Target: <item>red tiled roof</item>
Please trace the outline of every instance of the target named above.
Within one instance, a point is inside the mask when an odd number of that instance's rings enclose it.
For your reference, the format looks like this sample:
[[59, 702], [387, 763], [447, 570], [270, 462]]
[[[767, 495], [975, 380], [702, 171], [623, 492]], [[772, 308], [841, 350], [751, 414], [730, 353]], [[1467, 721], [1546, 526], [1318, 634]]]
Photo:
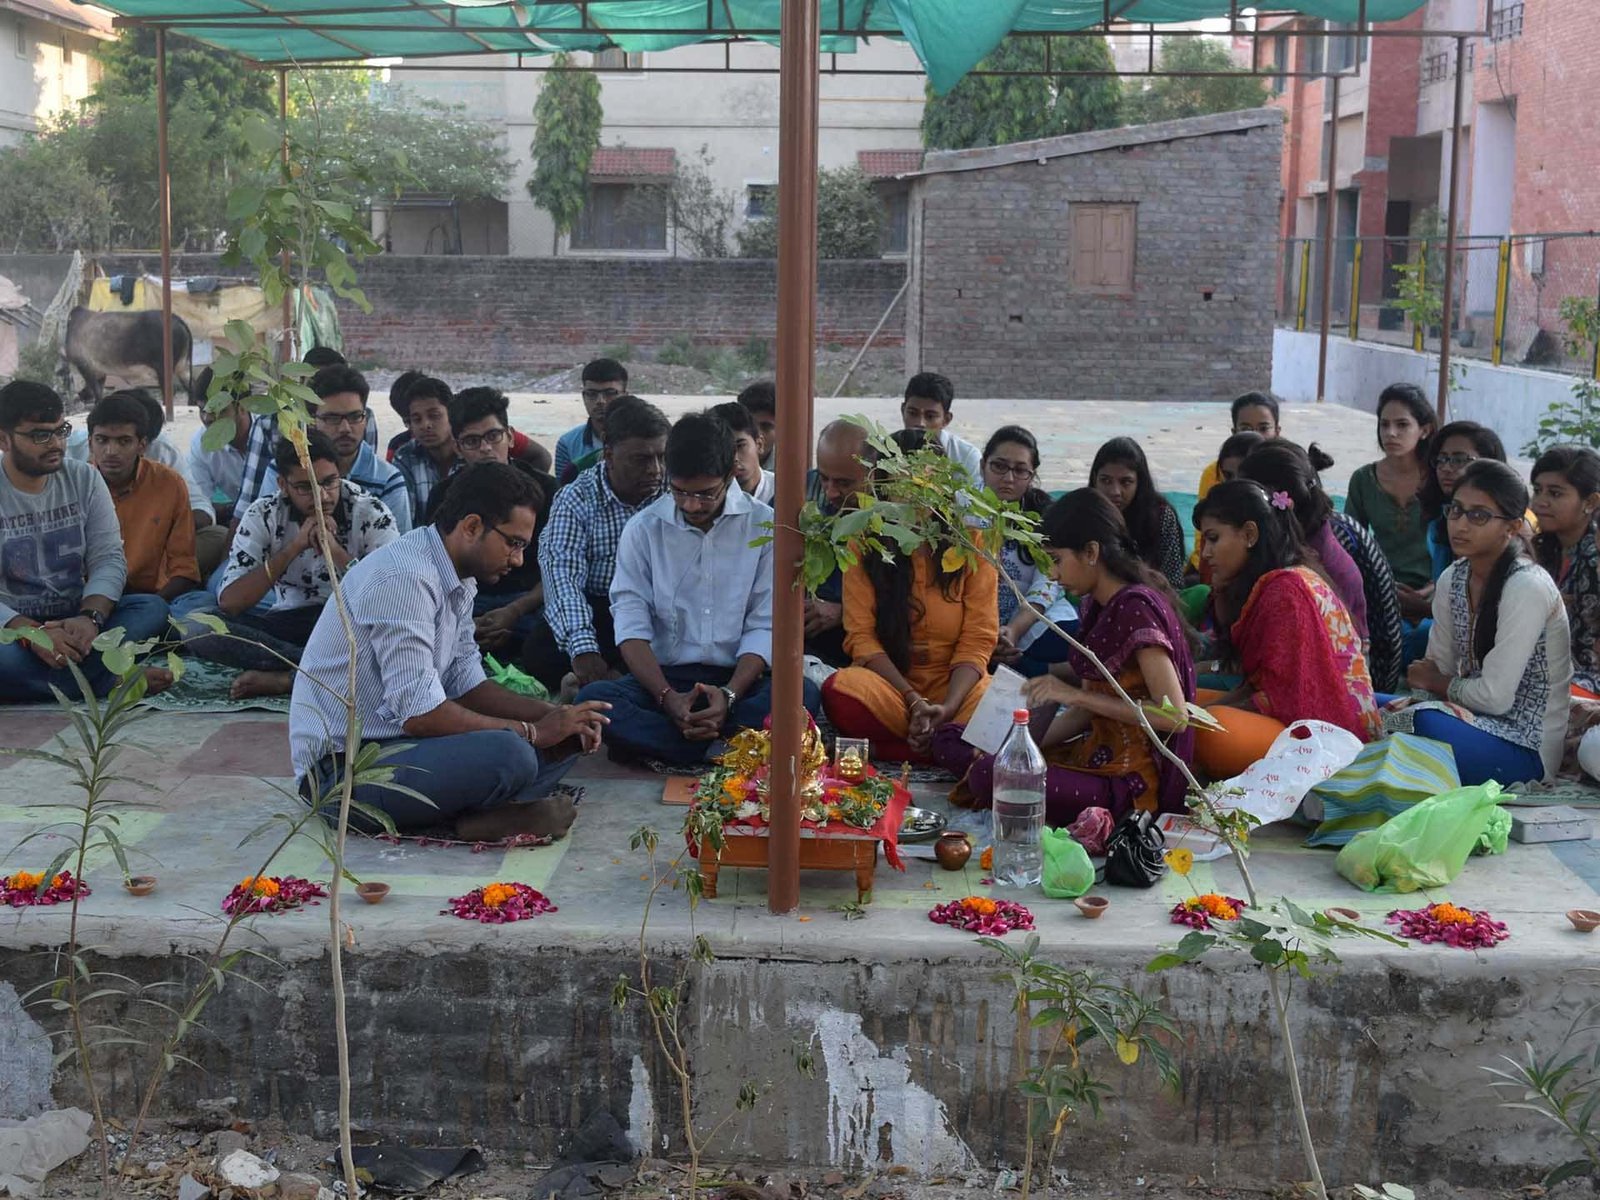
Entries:
[[113, 14], [88, 4], [73, 3], [69, 0], [4, 0], [0, 5], [0, 11], [8, 10], [84, 32], [102, 38], [113, 38], [117, 35], [113, 25]]
[[924, 152], [920, 149], [892, 150], [866, 150], [857, 152], [857, 163], [863, 173], [872, 178], [889, 178], [921, 170]]
[[675, 168], [675, 151], [670, 148], [600, 147], [595, 150], [588, 173], [591, 177], [621, 179], [672, 175]]

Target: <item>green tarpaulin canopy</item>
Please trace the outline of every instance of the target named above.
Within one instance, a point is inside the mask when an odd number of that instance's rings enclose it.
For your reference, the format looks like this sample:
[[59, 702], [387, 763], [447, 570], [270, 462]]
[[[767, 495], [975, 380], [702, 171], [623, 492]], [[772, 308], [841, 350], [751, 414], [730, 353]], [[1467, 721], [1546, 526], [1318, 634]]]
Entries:
[[[654, 51], [733, 36], [776, 42], [781, 0], [595, 0], [587, 5], [587, 19], [575, 4], [508, 3], [503, 0], [95, 0], [100, 6], [126, 17], [159, 19], [168, 29], [267, 64], [494, 54], [543, 54], [562, 49]], [[903, 39], [914, 48], [936, 90], [946, 91], [1012, 31], [1067, 32], [1091, 27], [1106, 19], [1107, 0], [820, 0], [825, 51], [848, 53], [862, 36]], [[1109, 0], [1110, 15], [1123, 21], [1164, 23], [1230, 16], [1229, 0]], [[1363, 12], [1360, 0], [1300, 0], [1267, 8], [1344, 22], [1355, 22]], [[1395, 20], [1422, 8], [1427, 0], [1366, 0], [1365, 15], [1369, 23]]]

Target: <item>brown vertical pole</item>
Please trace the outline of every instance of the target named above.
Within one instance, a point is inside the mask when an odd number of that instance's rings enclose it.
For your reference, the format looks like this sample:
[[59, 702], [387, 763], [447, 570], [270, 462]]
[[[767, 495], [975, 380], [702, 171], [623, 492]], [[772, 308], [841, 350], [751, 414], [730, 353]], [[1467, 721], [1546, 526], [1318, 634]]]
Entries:
[[[1337, 172], [1340, 108], [1340, 74], [1334, 74], [1331, 79], [1331, 116], [1328, 142], [1327, 185], [1325, 196], [1325, 216], [1322, 240], [1322, 281], [1317, 388], [1317, 403], [1326, 401], [1326, 383], [1331, 325], [1331, 305], [1333, 290], [1333, 268], [1334, 228], [1337, 216]], [[1324, 50], [1325, 55], [1331, 53], [1332, 47], [1330, 43]]]
[[[282, 316], [283, 332], [281, 340], [281, 361], [288, 362], [294, 358], [294, 291], [291, 287], [285, 291], [282, 303]], [[277, 70], [279, 114], [282, 125], [281, 159], [286, 173], [289, 166], [290, 151], [288, 127], [288, 112], [287, 71], [283, 67]], [[286, 279], [290, 277], [291, 257], [286, 249], [280, 257]]]
[[172, 328], [172, 267], [170, 189], [170, 169], [168, 153], [168, 118], [165, 27], [156, 28], [156, 64], [158, 135], [158, 200], [162, 273], [162, 399], [168, 421], [174, 417], [173, 384], [174, 362]]
[[814, 337], [817, 282], [817, 172], [819, 29], [818, 0], [783, 0], [781, 20], [778, 292], [776, 366], [778, 435], [773, 621], [772, 751], [770, 780], [769, 911], [777, 915], [795, 910], [799, 899], [799, 763], [807, 725], [803, 702], [803, 597], [800, 574], [804, 546], [797, 529], [810, 453], [809, 433], [814, 395]]
[[1457, 241], [1459, 177], [1464, 96], [1466, 38], [1462, 36], [1456, 39], [1454, 104], [1448, 196], [1446, 243], [1441, 315], [1441, 330], [1437, 400], [1437, 410], [1440, 422], [1444, 422], [1448, 403], [1451, 342], [1453, 319], [1456, 245]]

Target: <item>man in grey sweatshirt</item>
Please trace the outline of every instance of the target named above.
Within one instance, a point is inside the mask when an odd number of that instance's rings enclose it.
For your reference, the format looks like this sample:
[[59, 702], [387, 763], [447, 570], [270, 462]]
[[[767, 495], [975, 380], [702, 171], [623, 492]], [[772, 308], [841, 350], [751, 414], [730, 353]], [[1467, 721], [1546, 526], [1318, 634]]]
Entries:
[[[0, 702], [50, 701], [52, 683], [71, 696], [78, 692], [66, 664], [76, 662], [98, 694], [105, 695], [116, 682], [91, 645], [104, 629], [121, 627], [130, 642], [157, 635], [167, 623], [167, 603], [156, 595], [122, 595], [127, 570], [119, 522], [107, 486], [94, 466], [65, 457], [71, 425], [63, 420], [63, 402], [51, 388], [32, 382], [14, 381], [0, 388], [0, 601], [0, 628], [40, 627], [50, 635], [50, 647], [20, 640], [0, 646]], [[167, 671], [151, 668], [145, 674], [153, 691], [171, 683]]]

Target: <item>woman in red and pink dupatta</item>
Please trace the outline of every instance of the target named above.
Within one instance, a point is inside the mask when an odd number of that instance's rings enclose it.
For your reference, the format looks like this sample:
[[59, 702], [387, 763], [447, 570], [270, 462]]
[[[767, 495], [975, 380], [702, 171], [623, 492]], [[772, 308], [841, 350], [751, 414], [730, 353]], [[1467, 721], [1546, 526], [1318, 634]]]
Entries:
[[[1179, 710], [1195, 697], [1195, 669], [1184, 628], [1165, 580], [1141, 561], [1119, 511], [1101, 494], [1086, 487], [1057, 500], [1042, 517], [1041, 530], [1057, 581], [1082, 600], [1079, 639], [1103, 661], [1135, 703], [1169, 703]], [[1029, 708], [1055, 714], [1039, 742], [1047, 762], [1046, 816], [1052, 826], [1069, 825], [1086, 807], [1106, 808], [1117, 818], [1133, 808], [1182, 812], [1185, 792], [1183, 773], [1157, 752], [1138, 723], [1135, 710], [1117, 694], [1085, 656], [1073, 650], [1066, 663], [1071, 682], [1048, 675], [1028, 681]], [[993, 758], [962, 741], [964, 726], [949, 724], [935, 731], [933, 758], [964, 781], [958, 792], [970, 793], [970, 800], [984, 806], [992, 800]], [[1185, 764], [1192, 756], [1194, 733], [1153, 714], [1150, 721]]]
[[1202, 691], [1200, 698], [1226, 731], [1199, 730], [1196, 741], [1196, 761], [1213, 778], [1233, 777], [1264, 756], [1279, 733], [1294, 721], [1313, 719], [1332, 723], [1368, 741], [1381, 735], [1381, 724], [1360, 640], [1349, 614], [1327, 581], [1310, 566], [1287, 492], [1270, 493], [1253, 481], [1240, 479], [1216, 486], [1196, 508], [1203, 558], [1211, 567], [1220, 651], [1236, 660], [1246, 682], [1227, 694]]

